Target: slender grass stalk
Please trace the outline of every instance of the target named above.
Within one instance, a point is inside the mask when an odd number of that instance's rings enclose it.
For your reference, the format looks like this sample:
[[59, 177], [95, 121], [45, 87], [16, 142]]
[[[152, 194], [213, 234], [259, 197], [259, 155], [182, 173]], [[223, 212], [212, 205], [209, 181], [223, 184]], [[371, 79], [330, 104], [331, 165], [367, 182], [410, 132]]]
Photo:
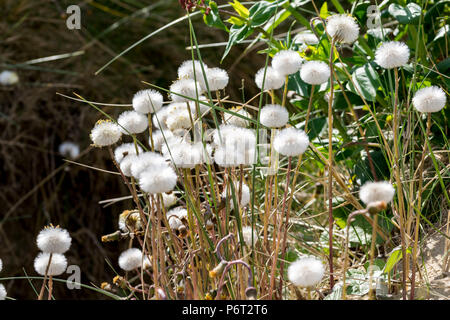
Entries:
[[372, 230], [371, 244], [370, 251], [369, 275], [369, 300], [373, 300], [375, 299], [372, 281], [373, 277], [373, 272], [375, 253], [375, 247], [377, 235], [378, 219], [378, 214], [375, 214], [373, 221]]
[[[425, 157], [426, 153], [427, 145], [424, 140], [424, 144], [421, 157], [421, 160], [419, 164], [419, 182], [417, 198], [417, 208], [415, 225], [414, 236], [414, 242], [412, 256], [413, 263], [412, 261], [411, 276], [411, 285], [410, 300], [414, 300], [415, 294], [415, 279], [417, 260], [418, 244], [419, 240], [420, 224], [420, 218], [422, 206], [423, 180], [423, 174]], [[431, 128], [431, 113], [427, 113], [427, 124], [425, 136], [425, 140], [429, 139]]]
[[404, 207], [403, 192], [401, 176], [400, 169], [400, 161], [398, 141], [399, 121], [398, 96], [399, 79], [398, 74], [398, 69], [394, 68], [395, 81], [393, 121], [393, 129], [394, 151], [394, 163], [393, 161], [395, 180], [396, 178], [398, 201], [398, 205], [399, 227], [401, 236], [402, 258], [403, 267], [402, 278], [402, 294], [403, 300], [406, 300], [406, 278], [408, 273], [407, 262], [406, 243], [405, 239], [404, 220]]
[[38, 295], [38, 300], [42, 300], [44, 295], [46, 282], [48, 274], [49, 268], [50, 267], [53, 254], [51, 253], [50, 252], [49, 259], [45, 272], [42, 286], [40, 290], [39, 297]]
[[48, 285], [48, 296], [47, 300], [51, 300], [52, 296], [53, 288], [53, 276], [51, 275], [49, 276]]

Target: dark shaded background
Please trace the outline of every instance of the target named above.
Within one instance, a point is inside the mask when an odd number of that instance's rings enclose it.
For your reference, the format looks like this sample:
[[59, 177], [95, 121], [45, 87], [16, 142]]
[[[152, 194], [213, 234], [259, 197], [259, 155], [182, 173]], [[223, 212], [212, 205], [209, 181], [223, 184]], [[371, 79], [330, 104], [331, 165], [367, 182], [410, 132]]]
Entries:
[[[190, 52], [184, 49], [189, 43], [188, 25], [185, 21], [153, 37], [118, 60], [98, 76], [93, 73], [116, 55], [139, 39], [184, 14], [177, 0], [152, 1], [148, 0], [120, 1], [78, 1], [82, 9], [82, 30], [67, 30], [65, 8], [76, 1], [26, 0], [1, 0], [0, 5], [0, 70], [11, 69], [19, 73], [20, 84], [10, 87], [0, 86], [0, 256], [3, 260], [4, 268], [0, 277], [36, 276], [32, 263], [38, 252], [35, 241], [38, 232], [49, 222], [67, 228], [73, 237], [73, 245], [66, 255], [70, 264], [80, 265], [82, 272], [82, 283], [99, 285], [104, 281], [110, 282], [116, 274], [105, 260], [110, 259], [113, 267], [117, 268], [117, 256], [123, 248], [115, 242], [105, 244], [100, 241], [102, 235], [117, 230], [118, 215], [125, 209], [130, 209], [131, 201], [123, 201], [104, 208], [98, 202], [105, 199], [128, 195], [127, 190], [116, 176], [74, 165], [62, 169], [63, 157], [57, 153], [60, 142], [68, 140], [78, 143], [82, 151], [90, 146], [89, 132], [101, 114], [88, 105], [58, 96], [56, 92], [72, 96], [74, 91], [89, 100], [107, 103], [130, 103], [134, 92], [145, 87], [142, 80], [167, 88], [176, 77], [176, 69], [181, 62], [190, 58]], [[252, 52], [231, 69], [245, 46], [236, 46], [221, 67], [230, 71], [229, 94], [240, 101], [242, 94], [238, 89], [243, 78], [248, 84], [246, 90], [248, 97], [257, 91], [252, 80], [254, 72], [264, 65], [264, 56]], [[228, 35], [222, 31], [206, 27], [198, 16], [194, 20], [199, 43], [227, 42]], [[18, 299], [35, 299], [36, 295], [28, 280], [4, 280], [9, 296]], [[92, 149], [76, 160], [81, 163], [109, 170], [113, 167], [106, 150]], [[56, 284], [55, 297], [59, 299], [89, 299], [106, 297], [90, 290], [67, 290], [63, 284]], [[211, 66], [218, 66], [224, 47], [201, 50], [206, 63]], [[84, 49], [84, 54], [55, 61], [31, 64], [26, 62], [33, 59], [74, 52]], [[102, 110], [116, 117], [123, 109], [106, 107]], [[146, 13], [130, 18], [133, 12], [148, 6], [154, 7]], [[39, 289], [42, 281], [33, 280], [33, 285]], [[121, 24], [111, 31], [111, 26], [117, 22]]]

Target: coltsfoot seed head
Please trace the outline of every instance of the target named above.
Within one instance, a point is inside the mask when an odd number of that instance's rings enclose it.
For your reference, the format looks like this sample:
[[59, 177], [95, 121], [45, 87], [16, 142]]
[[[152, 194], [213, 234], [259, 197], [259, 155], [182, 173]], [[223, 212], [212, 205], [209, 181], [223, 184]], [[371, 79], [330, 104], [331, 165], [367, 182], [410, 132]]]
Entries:
[[309, 145], [309, 138], [303, 130], [297, 129], [293, 127], [289, 127], [281, 130], [275, 137], [273, 144], [275, 150], [279, 153], [285, 156], [291, 157], [292, 156], [297, 156], [305, 152]]
[[[240, 202], [241, 207], [243, 207], [249, 204], [250, 202], [250, 190], [248, 186], [244, 183], [243, 182], [242, 186]], [[231, 187], [230, 188], [228, 192], [229, 196], [229, 204], [230, 208], [234, 208], [234, 204]], [[235, 182], [234, 185], [234, 190], [236, 197], [236, 201], [238, 198], [240, 182]], [[222, 192], [221, 196], [226, 199], [227, 197], [227, 188], [224, 188], [223, 192]]]
[[314, 257], [305, 257], [299, 259], [291, 264], [288, 268], [288, 279], [295, 285], [301, 287], [311, 287], [315, 286], [320, 283], [324, 275], [325, 270], [322, 262]]
[[353, 17], [345, 14], [336, 14], [338, 15], [333, 15], [327, 18], [326, 30], [329, 35], [337, 40], [338, 42], [351, 44], [358, 38], [359, 34], [359, 27], [357, 23]]
[[5, 70], [0, 73], [0, 85], [13, 85], [19, 82], [19, 77], [17, 73], [13, 71]]
[[[263, 67], [256, 73], [255, 78], [255, 82], [257, 86], [259, 89], [267, 90], [273, 90], [280, 89], [283, 85], [285, 81], [284, 77], [280, 74], [272, 67], [268, 66], [266, 72]], [[264, 89], [263, 88], [263, 79], [264, 81]], [[264, 73], [265, 75], [265, 80], [264, 77]]]
[[[233, 125], [237, 127], [241, 127], [245, 128], [249, 126], [249, 121], [236, 115], [229, 113], [225, 113], [224, 116], [225, 123], [229, 125]], [[246, 118], [252, 118], [251, 116], [244, 108], [240, 107], [235, 107], [230, 109], [230, 111], [231, 111], [242, 116]]]
[[7, 295], [6, 289], [3, 284], [0, 284], [0, 300], [5, 300]]
[[282, 127], [286, 125], [289, 119], [289, 114], [286, 108], [280, 105], [274, 104], [268, 104], [261, 109], [260, 114], [260, 120], [261, 124], [267, 127], [272, 128], [278, 128]]
[[[64, 255], [57, 253], [53, 253], [50, 265], [48, 271], [47, 275], [51, 276], [55, 276], [60, 275], [66, 271], [67, 265], [67, 260]], [[51, 253], [46, 253], [40, 252], [34, 261], [34, 267], [36, 272], [41, 275], [44, 276], [48, 265]]]
[[119, 263], [120, 268], [126, 271], [131, 271], [135, 269], [137, 269], [141, 267], [143, 263], [143, 255], [141, 250], [137, 248], [129, 248], [121, 253], [118, 260], [118, 265]]
[[133, 107], [135, 111], [144, 114], [153, 113], [158, 111], [162, 108], [163, 102], [163, 98], [162, 94], [155, 90], [151, 89], [143, 90], [137, 92], [134, 96], [132, 102]]
[[[117, 163], [119, 164], [122, 162], [123, 158], [127, 156], [128, 155], [136, 155], [136, 146], [132, 143], [124, 143], [117, 147], [114, 151], [114, 157]], [[138, 145], [137, 148], [139, 154], [143, 152], [142, 148]]]
[[[201, 62], [197, 60], [187, 60], [182, 63], [178, 69], [178, 78], [181, 79], [194, 79], [194, 75], [196, 79], [198, 81], [203, 78], [203, 74]], [[207, 65], [203, 63], [203, 68], [205, 72], [209, 69]], [[194, 71], [195, 68], [195, 73]]]
[[136, 134], [141, 133], [148, 128], [148, 120], [146, 116], [141, 113], [134, 111], [125, 111], [119, 115], [117, 122], [121, 126], [122, 134]]
[[130, 167], [131, 175], [137, 179], [140, 179], [140, 174], [148, 168], [164, 167], [168, 165], [167, 164], [164, 158], [161, 154], [153, 152], [145, 152], [138, 154], [136, 159], [132, 162]]
[[444, 91], [440, 87], [434, 86], [423, 88], [417, 91], [414, 96], [412, 100], [414, 107], [420, 112], [426, 112], [424, 113], [433, 112], [438, 112], [445, 107], [446, 103], [446, 95]]
[[409, 60], [410, 52], [409, 48], [405, 43], [396, 41], [391, 41], [382, 43], [378, 48], [375, 53], [375, 62], [381, 67], [386, 69], [390, 69], [405, 66]]
[[[209, 90], [212, 91], [223, 90], [227, 85], [229, 81], [229, 77], [226, 71], [220, 68], [211, 68], [206, 71], [206, 72], [208, 83]], [[206, 92], [206, 85], [204, 89]]]
[[60, 144], [58, 149], [60, 154], [73, 160], [77, 158], [80, 152], [80, 147], [76, 143], [68, 141], [66, 141]]
[[330, 69], [328, 65], [324, 62], [320, 61], [309, 61], [304, 63], [300, 71], [300, 76], [303, 81], [309, 84], [314, 85], [319, 85], [328, 81], [330, 74]]
[[282, 76], [286, 76], [298, 72], [300, 69], [304, 60], [304, 59], [300, 57], [299, 53], [293, 50], [282, 50], [275, 54], [272, 60], [272, 67]]
[[99, 120], [94, 127], [91, 132], [90, 136], [95, 146], [102, 147], [111, 145], [117, 142], [120, 138], [122, 134], [121, 128], [116, 124], [108, 120]]
[[177, 180], [177, 176], [174, 170], [170, 166], [159, 168], [152, 168], [148, 169], [141, 173], [139, 181], [139, 185], [142, 191], [147, 192], [151, 194], [163, 193], [164, 192], [169, 192], [173, 190], [176, 184]]
[[170, 97], [172, 101], [177, 102], [181, 102], [192, 101], [189, 99], [195, 99], [200, 96], [203, 90], [199, 82], [192, 79], [180, 79], [173, 82], [169, 89], [171, 93], [170, 92]]
[[389, 182], [385, 181], [379, 181], [377, 182], [367, 182], [360, 188], [359, 195], [361, 201], [367, 205], [371, 204], [370, 203], [382, 201], [388, 204], [393, 198], [395, 193], [395, 189]]
[[72, 239], [71, 238], [68, 231], [59, 227], [50, 226], [45, 228], [38, 234], [37, 239], [37, 245], [39, 249], [45, 253], [57, 253], [62, 254], [66, 252], [70, 248]]

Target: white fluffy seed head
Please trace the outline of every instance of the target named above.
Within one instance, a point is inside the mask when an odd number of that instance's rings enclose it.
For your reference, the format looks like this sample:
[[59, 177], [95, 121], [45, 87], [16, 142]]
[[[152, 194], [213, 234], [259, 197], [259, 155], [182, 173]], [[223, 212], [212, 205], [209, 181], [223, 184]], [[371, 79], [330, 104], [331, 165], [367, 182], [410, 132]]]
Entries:
[[17, 72], [5, 70], [0, 73], [0, 85], [13, 85], [19, 82], [19, 78]]
[[303, 32], [296, 35], [293, 40], [296, 43], [300, 43], [310, 45], [314, 45], [319, 43], [319, 41], [318, 39], [313, 32], [307, 31], [305, 32]]
[[162, 107], [159, 111], [155, 112], [152, 117], [152, 122], [154, 127], [161, 130], [167, 129], [166, 120], [168, 115], [168, 111], [169, 111], [168, 107]]
[[0, 300], [5, 300], [7, 295], [6, 289], [3, 284], [0, 284]]
[[102, 147], [111, 145], [117, 142], [120, 138], [122, 134], [120, 127], [116, 124], [108, 120], [99, 120], [95, 125], [90, 134], [91, 139], [93, 142], [94, 146]]
[[309, 61], [304, 63], [300, 71], [300, 75], [302, 80], [307, 83], [313, 85], [319, 85], [328, 81], [330, 74], [330, 70], [329, 66], [325, 63], [321, 61]]
[[143, 114], [135, 111], [125, 111], [119, 115], [117, 122], [121, 126], [122, 134], [136, 134], [141, 133], [147, 129], [148, 125], [148, 121], [147, 117]]
[[[243, 239], [245, 243], [248, 247], [251, 247], [252, 245], [252, 240], [255, 245], [257, 243], [258, 239], [257, 235], [256, 230], [253, 230], [252, 232], [252, 227], [250, 226], [244, 226], [242, 229], [242, 233]], [[253, 237], [253, 241], [252, 239]]]
[[444, 91], [440, 87], [434, 86], [423, 88], [417, 91], [414, 96], [412, 100], [414, 107], [420, 112], [438, 112], [445, 107], [446, 103], [446, 95]]
[[201, 142], [193, 144], [186, 142], [181, 142], [181, 143], [169, 145], [171, 159], [175, 166], [181, 168], [193, 168], [197, 165], [202, 164], [204, 159], [203, 156], [203, 146]]
[[2, 259], [0, 259], [0, 273], [2, 271], [3, 265]]
[[[242, 186], [240, 202], [239, 204], [243, 207], [249, 204], [250, 202], [250, 190], [248, 186], [244, 183], [243, 182]], [[232, 209], [234, 206], [234, 201], [233, 199], [231, 187], [230, 186], [228, 191], [225, 187], [221, 195], [221, 196], [226, 199], [227, 197], [227, 192], [228, 192], [229, 198], [229, 205]], [[235, 182], [234, 185], [234, 190], [236, 197], [236, 201], [238, 198], [240, 182]]]
[[188, 98], [195, 99], [202, 94], [203, 90], [199, 82], [192, 79], [185, 79], [183, 78], [172, 83], [170, 87], [170, 97], [172, 101], [177, 102], [181, 102], [192, 101]]
[[[268, 66], [266, 72], [263, 67], [256, 73], [255, 78], [255, 82], [259, 89], [263, 89], [263, 79], [264, 81], [264, 89], [262, 90], [274, 90], [278, 89], [282, 87], [285, 81], [284, 77], [278, 73], [275, 69], [269, 66]], [[264, 77], [264, 72], [265, 74], [265, 80]]]
[[383, 68], [388, 69], [394, 68], [401, 67], [406, 65], [409, 59], [410, 53], [409, 47], [405, 43], [396, 41], [391, 41], [382, 43], [378, 48], [375, 53], [375, 62]]
[[153, 152], [144, 152], [139, 154], [135, 160], [131, 164], [130, 168], [131, 174], [134, 178], [139, 179], [141, 173], [147, 169], [150, 168], [164, 167], [168, 165], [167, 164], [163, 156], [160, 154]]
[[[120, 164], [124, 157], [128, 155], [136, 155], [136, 148], [134, 144], [135, 143], [124, 143], [117, 147], [114, 151], [114, 157], [117, 163]], [[142, 148], [140, 146], [136, 146], [140, 154], [141, 153], [143, 152]]]
[[297, 286], [302, 287], [311, 287], [315, 286], [320, 283], [324, 275], [325, 270], [322, 262], [314, 257], [305, 257], [299, 259], [291, 264], [288, 268], [288, 278], [290, 282]]
[[141, 267], [143, 262], [143, 255], [141, 250], [137, 248], [129, 248], [121, 253], [118, 260], [119, 267], [125, 271], [131, 271], [135, 269], [137, 269]]
[[[226, 123], [226, 124], [231, 125], [238, 127], [248, 127], [249, 123], [249, 121], [236, 115], [229, 113], [225, 113], [224, 115], [224, 119]], [[244, 108], [240, 107], [234, 107], [229, 110], [231, 111], [242, 116], [246, 118], [252, 118], [251, 116]]]
[[282, 127], [286, 125], [289, 119], [289, 114], [286, 108], [280, 105], [274, 104], [268, 104], [261, 109], [260, 114], [260, 120], [261, 124], [267, 127], [272, 128], [278, 128]]
[[156, 151], [160, 151], [162, 150], [162, 146], [166, 144], [166, 140], [173, 136], [172, 132], [169, 130], [156, 130], [152, 132], [152, 137], [150, 137], [149, 138], [149, 146], [151, 147], [152, 144], [151, 139], [152, 138], [153, 140], [154, 147]]
[[361, 201], [368, 205], [371, 203], [381, 201], [388, 203], [393, 199], [395, 193], [395, 189], [389, 182], [385, 181], [381, 181], [377, 182], [367, 182], [360, 188], [359, 195]]
[[166, 124], [169, 130], [174, 131], [178, 129], [190, 129], [192, 125], [191, 118], [195, 121], [195, 113], [193, 113], [190, 105], [186, 104], [186, 102], [177, 102], [169, 105], [168, 108], [166, 120]]
[[[53, 253], [47, 275], [51, 276], [55, 276], [60, 275], [66, 271], [67, 265], [67, 260], [63, 254]], [[50, 258], [50, 253], [40, 252], [34, 261], [34, 267], [36, 272], [44, 277]]]
[[41, 230], [37, 237], [37, 245], [39, 249], [45, 253], [57, 253], [61, 254], [66, 252], [70, 247], [72, 240], [68, 231], [59, 227], [48, 226]]
[[232, 126], [233, 125], [222, 125], [220, 128], [221, 141], [219, 137], [219, 132], [214, 133], [214, 140], [217, 145], [214, 156], [214, 160], [219, 166], [226, 167], [233, 167], [241, 165], [250, 165], [254, 163], [256, 140], [256, 136], [254, 130]]
[[304, 60], [300, 57], [299, 53], [293, 50], [282, 50], [275, 54], [272, 60], [272, 67], [282, 76], [286, 76], [298, 72], [300, 69]]
[[358, 38], [359, 34], [359, 27], [357, 23], [353, 17], [345, 14], [339, 14], [337, 15], [333, 15], [327, 18], [326, 30], [329, 35], [334, 38], [339, 42], [344, 43], [352, 43]]
[[135, 111], [144, 114], [153, 113], [158, 111], [161, 109], [163, 102], [163, 97], [161, 93], [152, 89], [148, 89], [146, 90], [142, 90], [137, 92], [133, 97], [132, 104]]
[[131, 171], [131, 165], [135, 162], [137, 161], [138, 157], [136, 154], [129, 154], [123, 158], [119, 165], [120, 169], [122, 172], [126, 177], [130, 177], [132, 176]]
[[79, 144], [78, 146], [76, 143], [68, 141], [66, 141], [60, 144], [58, 149], [60, 154], [71, 159], [76, 159], [78, 156], [80, 152]]
[[140, 174], [139, 185], [142, 191], [152, 194], [162, 193], [165, 192], [169, 192], [173, 190], [176, 184], [177, 180], [177, 176], [174, 170], [170, 166], [159, 168], [150, 168], [146, 170]]
[[[226, 71], [220, 68], [211, 68], [206, 71], [206, 72], [209, 90], [212, 91], [223, 90], [227, 85], [229, 81], [229, 77]], [[206, 92], [206, 85], [204, 89]]]
[[[196, 60], [187, 60], [182, 63], [178, 69], [178, 78], [181, 79], [194, 79], [194, 74], [197, 81], [200, 81], [203, 77], [202, 67], [200, 61]], [[203, 68], [205, 72], [209, 69], [207, 65], [203, 63]], [[194, 73], [194, 69], [195, 67], [195, 71]]]
[[289, 157], [293, 156], [297, 156], [304, 153], [308, 147], [309, 143], [309, 138], [303, 130], [297, 129], [293, 127], [289, 127], [281, 130], [276, 136], [273, 142], [274, 149], [281, 154]]

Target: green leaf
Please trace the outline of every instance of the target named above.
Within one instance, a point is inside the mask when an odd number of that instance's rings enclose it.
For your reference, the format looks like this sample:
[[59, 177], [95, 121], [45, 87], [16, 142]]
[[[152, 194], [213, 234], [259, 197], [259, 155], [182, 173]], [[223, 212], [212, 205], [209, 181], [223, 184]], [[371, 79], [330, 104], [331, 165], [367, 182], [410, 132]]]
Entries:
[[400, 245], [399, 247], [393, 248], [395, 249], [391, 252], [383, 270], [384, 273], [389, 274], [390, 272], [397, 263], [401, 260], [402, 256], [402, 253]]
[[262, 25], [266, 23], [266, 22], [270, 20], [277, 10], [279, 6], [278, 2], [273, 3], [266, 1], [260, 1], [255, 4], [249, 9], [249, 17], [250, 23], [252, 27], [257, 27]]
[[450, 27], [449, 25], [445, 25], [439, 29], [436, 34], [435, 39], [434, 37], [433, 42], [438, 40], [442, 38], [447, 34], [448, 37], [450, 34]]
[[422, 11], [421, 6], [415, 3], [409, 3], [404, 7], [397, 4], [392, 4], [388, 7], [388, 11], [390, 15], [394, 17], [399, 23], [406, 24], [413, 24], [419, 21], [420, 16]]
[[250, 17], [249, 16], [249, 10], [240, 3], [239, 1], [235, 0], [234, 1], [233, 3], [229, 2], [229, 3], [239, 15], [240, 16], [246, 18]]
[[320, 16], [322, 19], [326, 19], [329, 15], [328, 11], [327, 2], [324, 2], [320, 10]]
[[226, 56], [227, 56], [233, 45], [240, 42], [246, 38], [253, 33], [253, 29], [249, 28], [251, 27], [247, 25], [239, 26], [234, 25], [230, 28], [229, 35], [229, 39], [225, 49], [225, 51], [221, 60], [222, 62]]
[[223, 30], [228, 32], [229, 30], [228, 29], [221, 20], [217, 5], [214, 1], [209, 1], [209, 6], [211, 9], [208, 15], [204, 13], [203, 17], [205, 24], [211, 27], [215, 27]]
[[[356, 69], [352, 74], [352, 78], [355, 85], [359, 90], [364, 98], [369, 101], [375, 101], [376, 96], [376, 92], [379, 86], [380, 86], [380, 82], [378, 74], [374, 69], [370, 63], [366, 63], [365, 65]], [[349, 89], [356, 94], [358, 94], [358, 92], [355, 88], [352, 83], [349, 82], [348, 85]]]

